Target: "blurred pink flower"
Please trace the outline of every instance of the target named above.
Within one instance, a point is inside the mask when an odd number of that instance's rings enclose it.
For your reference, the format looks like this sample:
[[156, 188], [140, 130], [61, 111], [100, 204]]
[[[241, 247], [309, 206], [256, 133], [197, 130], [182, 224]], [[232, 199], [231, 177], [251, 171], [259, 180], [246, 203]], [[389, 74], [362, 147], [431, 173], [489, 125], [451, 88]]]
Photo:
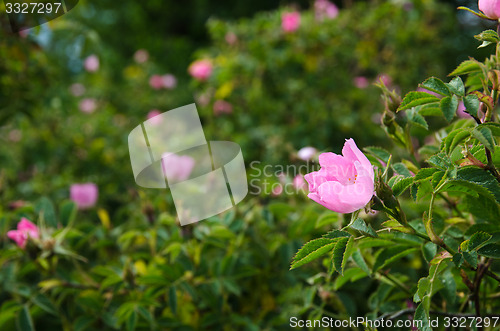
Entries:
[[316, 155], [317, 151], [314, 147], [308, 146], [300, 149], [297, 154], [298, 158], [305, 161], [309, 161], [310, 160]]
[[327, 0], [316, 0], [314, 4], [315, 14], [316, 19], [318, 20], [322, 20], [326, 18], [332, 19], [338, 16], [339, 11], [338, 7], [334, 4]]
[[301, 16], [299, 12], [297, 11], [293, 11], [295, 12], [291, 12], [283, 13], [281, 19], [282, 17], [282, 28], [284, 32], [288, 33], [296, 31], [299, 28], [300, 24], [300, 20]]
[[307, 188], [307, 184], [304, 178], [301, 174], [299, 174], [295, 176], [292, 183], [293, 183], [293, 187], [297, 190], [304, 190]]
[[217, 116], [224, 114], [228, 114], [232, 113], [233, 109], [232, 105], [228, 102], [223, 100], [216, 100], [214, 103], [213, 108], [214, 114]]
[[230, 45], [234, 45], [238, 40], [236, 34], [235, 34], [232, 32], [228, 32], [227, 34], [226, 32], [225, 38], [226, 42]]
[[86, 89], [85, 88], [82, 84], [78, 83], [75, 83], [71, 85], [69, 89], [70, 89], [71, 94], [76, 97], [80, 97], [81, 96], [85, 93]]
[[273, 196], [278, 196], [282, 194], [283, 192], [283, 186], [280, 184], [276, 184], [278, 185], [274, 185], [272, 189], [271, 194]]
[[197, 102], [200, 103], [201, 106], [207, 106], [209, 103], [211, 99], [211, 97], [209, 93], [207, 92], [206, 92], [199, 94], [197, 97]]
[[36, 239], [40, 238], [39, 237], [39, 231], [38, 227], [27, 219], [23, 217], [17, 226], [17, 230], [11, 230], [7, 232], [7, 237], [15, 241], [18, 246], [23, 249], [25, 248], [28, 237]]
[[358, 88], [363, 89], [369, 86], [369, 81], [366, 77], [362, 76], [356, 76], [358, 77], [354, 77], [354, 85]]
[[156, 109], [152, 109], [147, 115], [147, 118], [151, 124], [156, 125], [158, 125], [160, 122], [161, 124], [161, 117], [157, 115], [161, 115], [161, 111]]
[[94, 54], [93, 54], [89, 56], [84, 60], [84, 68], [89, 72], [96, 72], [99, 68], [99, 58]]
[[284, 185], [287, 181], [287, 177], [284, 172], [281, 172], [276, 175], [280, 183]]
[[134, 54], [134, 58], [135, 62], [141, 64], [141, 63], [145, 63], [149, 58], [149, 52], [143, 49], [138, 49]]
[[390, 87], [388, 86], [392, 85], [392, 79], [389, 75], [385, 74], [381, 74], [379, 75], [378, 75], [375, 81], [377, 82], [381, 81], [383, 82], [385, 86]]
[[193, 169], [195, 164], [195, 160], [191, 157], [187, 155], [180, 156], [176, 154], [172, 153], [167, 153], [162, 155], [162, 165], [164, 173], [170, 183], [171, 181], [176, 182], [184, 181], [188, 179]]
[[95, 99], [91, 98], [85, 98], [81, 100], [79, 104], [79, 109], [83, 112], [87, 113], [91, 113], [94, 112], [97, 107], [97, 103]]
[[166, 74], [162, 76], [161, 75], [162, 81], [162, 86], [167, 89], [172, 89], [176, 87], [177, 85], [177, 81], [176, 77], [172, 74]]
[[75, 202], [79, 209], [86, 209], [92, 207], [96, 204], [98, 197], [98, 188], [96, 184], [92, 183], [84, 183], [80, 184], [75, 184], [71, 185], [70, 190], [70, 199]]
[[202, 59], [194, 62], [189, 66], [188, 71], [191, 76], [200, 81], [204, 81], [208, 79], [211, 75], [213, 70], [213, 67], [211, 61], [207, 59]]
[[309, 192], [308, 197], [314, 201], [333, 211], [340, 213], [351, 213], [364, 207], [370, 200], [374, 193], [374, 171], [372, 165], [366, 157], [357, 147], [353, 139], [347, 139], [342, 150], [342, 155], [331, 153], [323, 153], [319, 155], [320, 170], [305, 175], [305, 178], [309, 185]]
[[478, 2], [478, 6], [481, 11], [489, 18], [494, 20], [498, 20], [500, 17], [500, 0], [479, 0]]
[[157, 90], [162, 88], [163, 86], [163, 81], [162, 76], [155, 74], [150, 77], [149, 84], [153, 89]]

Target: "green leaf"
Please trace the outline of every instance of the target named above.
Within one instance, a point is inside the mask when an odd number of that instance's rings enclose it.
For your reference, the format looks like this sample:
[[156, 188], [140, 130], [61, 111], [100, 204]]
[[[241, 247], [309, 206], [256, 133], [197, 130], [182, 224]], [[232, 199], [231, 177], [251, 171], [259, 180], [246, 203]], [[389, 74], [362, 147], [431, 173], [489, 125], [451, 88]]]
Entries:
[[364, 151], [372, 155], [386, 163], [388, 163], [389, 158], [391, 154], [386, 150], [382, 148], [378, 147], [376, 147], [370, 146], [372, 147], [367, 147], [363, 148]]
[[29, 308], [25, 305], [23, 305], [23, 308], [19, 311], [17, 319], [17, 326], [18, 330], [23, 331], [34, 331], [35, 329], [32, 318], [30, 314]]
[[453, 304], [456, 302], [457, 293], [457, 286], [454, 278], [452, 273], [450, 269], [446, 269], [443, 273], [443, 274], [439, 276], [440, 281], [443, 286], [443, 289], [441, 293], [444, 295], [445, 299], [448, 303]]
[[417, 106], [431, 103], [438, 102], [441, 100], [435, 96], [425, 92], [417, 92], [413, 91], [408, 93], [407, 93], [401, 103], [397, 110], [397, 112]]
[[488, 241], [493, 237], [489, 234], [485, 232], [476, 232], [476, 233], [472, 235], [470, 239], [463, 242], [460, 246], [462, 250], [466, 251], [470, 251], [477, 250], [483, 246]]
[[375, 232], [371, 226], [366, 224], [364, 220], [360, 218], [357, 218], [350, 226], [350, 228], [358, 231], [363, 235], [370, 237], [378, 237], [377, 233]]
[[367, 273], [366, 273], [362, 270], [359, 268], [350, 268], [344, 272], [344, 275], [341, 275], [337, 277], [334, 283], [334, 289], [337, 290], [343, 286], [343, 285], [349, 281], [353, 282], [362, 278], [363, 278], [367, 277]]
[[448, 76], [456, 76], [481, 71], [481, 68], [479, 64], [476, 60], [465, 60]]
[[431, 242], [428, 242], [422, 245], [422, 253], [426, 261], [430, 263], [435, 256], [436, 256], [437, 250], [437, 245]]
[[390, 264], [404, 257], [405, 256], [415, 252], [419, 249], [415, 248], [407, 248], [399, 246], [394, 246], [382, 250], [377, 256], [373, 268], [374, 272], [389, 265]]
[[42, 294], [38, 294], [32, 298], [32, 302], [45, 311], [55, 316], [58, 316], [58, 312], [56, 307], [48, 297]]
[[52, 201], [46, 197], [41, 197], [36, 204], [35, 209], [36, 213], [42, 213], [46, 224], [51, 227], [57, 227], [57, 220], [54, 207]]
[[464, 96], [465, 94], [465, 88], [463, 82], [461, 78], [457, 76], [457, 77], [454, 78], [448, 83], [446, 85], [452, 93], [453, 93], [459, 96]]
[[431, 178], [433, 174], [439, 170], [435, 168], [421, 168], [414, 178], [415, 183], [416, 182]]
[[462, 252], [462, 255], [466, 262], [468, 262], [473, 268], [477, 268], [478, 260], [478, 253], [474, 251], [470, 251], [472, 252]]
[[77, 212], [77, 208], [76, 204], [72, 201], [66, 201], [61, 204], [60, 209], [60, 221], [63, 226], [64, 227], [68, 227], [67, 226], [72, 224], [76, 216]]
[[[446, 148], [447, 148], [446, 152], [449, 154], [453, 152], [453, 151], [461, 142], [470, 137], [470, 130], [466, 129], [457, 129], [459, 130], [453, 137], [453, 138], [449, 144]], [[447, 140], [445, 144], [447, 144]]]
[[332, 261], [334, 269], [340, 274], [343, 275], [344, 270], [347, 260], [351, 254], [351, 250], [353, 242], [353, 237], [348, 238], [342, 238], [338, 239], [336, 244], [333, 250], [333, 256]]
[[337, 238], [346, 237], [350, 237], [351, 235], [351, 234], [345, 231], [339, 230], [333, 230], [323, 235], [323, 238], [335, 239]]
[[428, 130], [428, 124], [425, 119], [416, 109], [412, 108], [407, 110], [407, 117], [409, 121], [413, 124], [425, 129]]
[[470, 95], [465, 96], [463, 100], [464, 105], [466, 109], [465, 111], [474, 117], [478, 117], [478, 113], [480, 105], [480, 102], [477, 96], [472, 94], [468, 94]]
[[176, 314], [177, 310], [177, 301], [176, 288], [173, 286], [172, 285], [169, 289], [168, 295], [169, 301], [169, 306], [173, 314]]
[[96, 321], [96, 317], [92, 316], [79, 316], [74, 322], [74, 331], [83, 331], [90, 328], [91, 325]]
[[477, 127], [475, 128], [480, 129], [484, 127], [490, 129], [490, 130], [494, 136], [500, 136], [500, 123], [490, 122], [486, 123], [484, 123], [477, 126]]
[[441, 99], [440, 106], [443, 115], [447, 121], [447, 122], [451, 122], [453, 119], [456, 113], [458, 106], [458, 100], [456, 96], [452, 96], [454, 97], [443, 97], [445, 98]]
[[393, 192], [394, 195], [397, 196], [401, 195], [404, 192], [413, 184], [414, 178], [412, 177], [408, 177], [406, 178], [402, 178], [394, 184], [392, 188]]
[[473, 37], [478, 40], [483, 42], [484, 46], [482, 45], [479, 47], [483, 47], [493, 43], [495, 44], [499, 41], [499, 37], [496, 31], [489, 29], [491, 30], [486, 30], [477, 35]]
[[430, 157], [426, 162], [442, 170], [446, 170], [452, 166], [452, 163], [449, 157], [445, 154], [441, 152], [437, 154]]
[[483, 126], [482, 128], [478, 126], [472, 130], [472, 136], [478, 140], [487, 148], [491, 151], [494, 152], [495, 141], [494, 140], [493, 135], [491, 131], [488, 127]]
[[368, 275], [372, 274], [371, 273], [365, 260], [362, 255], [360, 250], [358, 249], [353, 252], [352, 257], [355, 263]]
[[437, 104], [431, 104], [419, 106], [414, 109], [417, 109], [418, 113], [419, 114], [423, 116], [441, 116], [442, 114], [439, 104], [435, 103]]
[[483, 247], [479, 249], [478, 249], [477, 253], [480, 255], [491, 258], [500, 259], [500, 245], [498, 244], [488, 244]]
[[474, 197], [478, 197], [479, 192], [484, 192], [482, 193], [488, 194], [487, 190], [483, 189], [485, 188], [480, 187], [479, 188], [477, 184], [461, 180], [451, 180], [449, 181], [443, 185], [439, 191], [440, 192], [459, 192], [467, 194]]
[[430, 297], [426, 296], [427, 297], [424, 297], [422, 301], [417, 307], [415, 311], [414, 320], [416, 321], [420, 321], [422, 326], [423, 327], [418, 330], [425, 331], [432, 331], [432, 328], [429, 327], [430, 323], [429, 322], [430, 300]]
[[451, 93], [446, 84], [439, 79], [435, 77], [430, 77], [421, 84], [419, 86], [433, 92], [440, 94], [444, 96], [451, 96]]
[[318, 258], [325, 254], [333, 248], [339, 239], [334, 240], [327, 238], [319, 238], [308, 242], [297, 252], [292, 262], [290, 270], [294, 269]]
[[137, 313], [134, 309], [129, 316], [127, 321], [126, 328], [127, 326], [127, 331], [134, 331], [136, 327], [137, 321]]
[[320, 228], [326, 225], [330, 225], [335, 224], [338, 220], [338, 215], [337, 213], [329, 212], [325, 212], [318, 218], [315, 224], [315, 229]]
[[413, 301], [417, 303], [418, 302], [422, 301], [423, 298], [428, 291], [429, 288], [431, 284], [431, 283], [429, 279], [430, 278], [424, 277], [420, 279], [419, 280], [417, 286], [417, 290], [415, 294], [414, 293]]
[[484, 196], [489, 197], [493, 195], [497, 202], [500, 202], [500, 186], [498, 182], [495, 178], [490, 172], [480, 168], [473, 166], [467, 166], [459, 169], [457, 173], [457, 179], [461, 179], [467, 181], [477, 184], [482, 187], [489, 191], [489, 194], [485, 193]]
[[412, 177], [412, 175], [405, 164], [401, 163], [394, 163], [392, 167], [398, 174], [403, 176], [406, 177]]

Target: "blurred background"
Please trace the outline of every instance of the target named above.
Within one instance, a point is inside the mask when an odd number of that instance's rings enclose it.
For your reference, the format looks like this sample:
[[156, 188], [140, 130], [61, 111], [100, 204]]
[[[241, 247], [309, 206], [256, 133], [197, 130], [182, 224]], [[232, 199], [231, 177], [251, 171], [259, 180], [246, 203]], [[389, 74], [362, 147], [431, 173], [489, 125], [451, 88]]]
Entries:
[[[271, 171], [269, 183], [294, 186], [294, 194], [275, 190], [252, 191], [236, 208], [195, 225], [179, 227], [170, 191], [139, 188], [134, 182], [126, 139], [132, 129], [153, 115], [195, 102], [208, 140], [231, 140], [241, 145], [250, 179], [263, 177], [263, 166], [307, 165], [308, 158], [297, 152], [305, 146], [339, 153], [346, 138], [354, 138], [359, 147], [390, 144], [379, 124], [383, 108], [378, 87], [372, 85], [378, 81], [404, 94], [430, 75], [442, 78], [470, 55], [482, 61], [492, 50], [478, 48], [473, 36], [488, 27], [469, 13], [456, 11], [461, 4], [477, 9], [476, 1], [395, 0], [391, 1], [207, 1], [86, 1], [82, 1], [67, 14], [46, 24], [16, 33], [11, 31], [4, 4], [0, 4], [0, 241], [0, 329], [5, 330], [35, 326], [38, 330], [173, 329], [244, 329], [255, 330], [288, 329], [289, 317], [337, 317], [375, 315], [405, 305], [405, 298], [395, 297], [381, 305], [384, 288], [371, 279], [359, 282], [324, 274], [325, 267], [318, 262], [289, 272], [289, 262], [302, 243], [342, 224], [344, 218], [308, 201], [300, 176]], [[18, 248], [7, 236], [23, 216], [36, 224], [47, 223], [47, 239], [35, 247]], [[98, 192], [86, 207], [71, 190], [78, 183], [93, 183]], [[416, 258], [397, 267], [413, 268], [416, 279], [423, 262]]]

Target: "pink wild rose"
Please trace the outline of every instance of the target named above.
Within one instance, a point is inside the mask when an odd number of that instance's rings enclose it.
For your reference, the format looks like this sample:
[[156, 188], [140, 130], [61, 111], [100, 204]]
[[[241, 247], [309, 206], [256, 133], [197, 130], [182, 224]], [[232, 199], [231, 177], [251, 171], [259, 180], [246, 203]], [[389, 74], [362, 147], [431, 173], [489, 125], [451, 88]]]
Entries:
[[299, 12], [298, 11], [294, 11], [294, 12], [283, 13], [282, 16], [282, 28], [284, 32], [289, 33], [296, 31], [299, 28], [300, 24], [300, 19], [301, 17]]
[[100, 66], [99, 58], [95, 55], [93, 54], [89, 56], [84, 60], [84, 68], [89, 72], [96, 72], [99, 68], [99, 64]]
[[194, 62], [189, 66], [188, 71], [191, 76], [196, 79], [200, 81], [204, 81], [206, 80], [211, 76], [213, 68], [211, 61], [207, 59], [201, 59], [203, 60], [198, 60]]
[[294, 188], [297, 190], [304, 190], [307, 188], [307, 184], [304, 179], [304, 177], [300, 174], [299, 174], [295, 176], [292, 183]]
[[478, 5], [479, 9], [489, 18], [494, 20], [498, 20], [500, 17], [500, 0], [479, 0]]
[[23, 217], [17, 226], [17, 230], [12, 230], [7, 232], [7, 236], [11, 239], [15, 241], [18, 246], [23, 249], [25, 248], [29, 236], [30, 238], [39, 239], [39, 232], [38, 227], [27, 219]]
[[96, 204], [98, 196], [98, 188], [96, 184], [92, 183], [85, 183], [81, 184], [75, 184], [71, 185], [70, 190], [70, 199], [75, 202], [79, 209], [86, 209], [92, 207]]
[[162, 165], [164, 173], [170, 183], [174, 183], [184, 181], [188, 179], [195, 165], [195, 160], [191, 156], [185, 155], [181, 156], [173, 153], [166, 153], [162, 155]]
[[338, 155], [333, 153], [322, 153], [319, 157], [320, 170], [304, 176], [309, 185], [309, 198], [331, 210], [340, 213], [351, 213], [364, 207], [370, 200], [374, 193], [374, 173], [372, 165], [366, 157], [357, 147], [353, 139], [347, 139], [342, 150], [342, 155]]

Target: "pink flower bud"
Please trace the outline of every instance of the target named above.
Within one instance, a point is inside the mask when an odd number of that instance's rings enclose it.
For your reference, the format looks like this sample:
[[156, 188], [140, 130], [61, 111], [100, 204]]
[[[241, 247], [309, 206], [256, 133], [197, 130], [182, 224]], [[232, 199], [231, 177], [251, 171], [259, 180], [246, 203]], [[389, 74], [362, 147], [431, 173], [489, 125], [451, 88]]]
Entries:
[[17, 230], [12, 230], [7, 232], [7, 236], [11, 239], [15, 241], [20, 248], [24, 249], [27, 241], [30, 236], [30, 238], [39, 239], [39, 232], [38, 227], [27, 219], [23, 217], [17, 226]]
[[500, 0], [479, 0], [478, 5], [479, 9], [489, 18], [494, 20], [498, 20], [500, 17]]
[[347, 139], [342, 150], [342, 155], [331, 153], [323, 153], [319, 156], [320, 170], [304, 176], [309, 185], [309, 198], [331, 210], [340, 213], [351, 213], [364, 207], [371, 199], [374, 193], [374, 171], [372, 165], [366, 157], [357, 147], [353, 139]]
[[70, 190], [70, 199], [75, 202], [79, 209], [86, 209], [92, 207], [96, 204], [98, 197], [98, 188], [96, 184], [92, 183], [85, 183], [81, 184], [75, 184], [71, 185]]
[[96, 72], [99, 68], [100, 63], [99, 62], [99, 58], [95, 55], [94, 54], [87, 57], [84, 62], [84, 68], [89, 72]]
[[315, 14], [316, 19], [321, 21], [322, 20], [326, 18], [331, 19], [332, 19], [338, 16], [339, 11], [338, 7], [334, 4], [327, 0], [316, 0], [314, 4]]
[[299, 12], [298, 11], [294, 11], [294, 12], [283, 13], [282, 16], [282, 28], [284, 32], [289, 33], [296, 31], [299, 28], [300, 24], [300, 19], [301, 17]]
[[208, 79], [211, 75], [213, 69], [211, 61], [207, 59], [201, 59], [203, 60], [198, 60], [194, 62], [189, 66], [188, 71], [191, 76], [196, 79], [200, 81], [204, 81]]

